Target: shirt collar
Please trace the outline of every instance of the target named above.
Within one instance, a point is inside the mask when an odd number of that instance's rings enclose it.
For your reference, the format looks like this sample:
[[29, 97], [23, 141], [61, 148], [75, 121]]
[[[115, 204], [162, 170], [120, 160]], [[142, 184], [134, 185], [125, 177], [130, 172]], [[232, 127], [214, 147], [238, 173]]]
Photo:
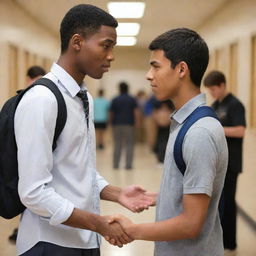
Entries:
[[183, 105], [180, 109], [173, 113], [172, 118], [180, 124], [182, 124], [191, 113], [198, 107], [206, 104], [206, 99], [205, 94], [201, 93], [188, 101], [185, 105]]
[[71, 75], [64, 69], [56, 63], [53, 63], [52, 67], [51, 68], [51, 72], [58, 80], [62, 85], [69, 93], [72, 97], [75, 97], [79, 91], [83, 88], [86, 89], [86, 86], [84, 82], [82, 83], [81, 87], [80, 87]]

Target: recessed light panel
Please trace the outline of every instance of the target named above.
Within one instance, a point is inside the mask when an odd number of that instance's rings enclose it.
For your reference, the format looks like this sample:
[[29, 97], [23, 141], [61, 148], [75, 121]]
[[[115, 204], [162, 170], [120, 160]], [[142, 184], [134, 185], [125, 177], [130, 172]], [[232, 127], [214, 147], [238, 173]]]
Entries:
[[108, 9], [110, 14], [116, 18], [140, 18], [143, 16], [145, 7], [145, 3], [143, 2], [109, 2], [108, 5]]
[[137, 41], [136, 37], [117, 37], [117, 45], [120, 46], [131, 46], [135, 45]]
[[139, 32], [140, 28], [140, 24], [138, 23], [119, 23], [117, 29], [116, 27], [117, 33], [117, 35], [120, 36], [136, 36]]

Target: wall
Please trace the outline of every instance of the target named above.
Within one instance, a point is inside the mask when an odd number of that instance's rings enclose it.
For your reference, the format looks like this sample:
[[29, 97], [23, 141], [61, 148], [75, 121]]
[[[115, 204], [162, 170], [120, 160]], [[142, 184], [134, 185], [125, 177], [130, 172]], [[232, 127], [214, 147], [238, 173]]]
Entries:
[[[230, 59], [227, 52], [227, 48], [233, 43], [237, 43], [238, 49], [237, 48], [238, 53], [237, 60], [238, 58], [237, 69], [237, 94], [246, 107], [247, 113], [247, 120], [250, 120], [250, 112], [255, 110], [251, 109], [251, 99], [250, 95], [252, 86], [251, 77], [252, 70], [251, 63], [252, 51], [251, 42], [252, 36], [256, 34], [256, 17], [255, 13], [256, 7], [256, 1], [252, 0], [234, 0], [229, 2], [213, 16], [205, 22], [203, 26], [199, 28], [199, 32], [208, 44], [212, 55], [214, 55], [214, 51], [218, 50], [224, 60], [221, 66], [222, 69], [228, 77], [230, 63], [229, 62]], [[223, 54], [227, 56], [223, 58]]]
[[25, 79], [26, 65], [24, 60], [25, 52], [29, 52], [30, 55], [36, 56], [35, 63], [40, 64], [44, 58], [48, 60], [55, 60], [59, 53], [58, 38], [40, 24], [32, 17], [17, 5], [10, 0], [0, 0], [0, 35], [1, 33], [0, 42], [0, 86], [1, 90], [0, 99], [0, 106], [9, 97], [11, 93], [8, 87], [10, 83], [9, 68], [10, 57], [9, 59], [9, 44], [18, 48], [18, 67], [19, 69], [17, 81], [18, 81], [17, 88], [23, 88], [25, 85]]

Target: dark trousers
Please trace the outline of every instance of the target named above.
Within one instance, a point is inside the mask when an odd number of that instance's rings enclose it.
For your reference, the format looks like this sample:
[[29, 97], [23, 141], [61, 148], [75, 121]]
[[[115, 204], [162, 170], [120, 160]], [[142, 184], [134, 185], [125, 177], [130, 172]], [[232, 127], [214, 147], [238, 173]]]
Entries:
[[134, 126], [130, 125], [114, 125], [113, 128], [114, 148], [113, 163], [113, 167], [115, 168], [119, 168], [119, 165], [123, 148], [125, 148], [126, 152], [126, 161], [125, 168], [128, 169], [132, 169], [134, 150], [134, 141], [135, 131]]
[[99, 248], [93, 249], [85, 249], [69, 248], [60, 246], [46, 242], [39, 242], [33, 247], [29, 250], [20, 256], [100, 256], [100, 252]]
[[237, 179], [239, 173], [233, 172], [229, 170], [228, 169], [227, 174], [225, 179], [224, 188], [224, 206], [223, 215], [221, 219], [221, 222], [223, 230], [223, 236], [224, 248], [227, 249], [233, 250], [237, 247], [236, 236], [236, 230], [237, 208], [235, 198], [236, 195]]

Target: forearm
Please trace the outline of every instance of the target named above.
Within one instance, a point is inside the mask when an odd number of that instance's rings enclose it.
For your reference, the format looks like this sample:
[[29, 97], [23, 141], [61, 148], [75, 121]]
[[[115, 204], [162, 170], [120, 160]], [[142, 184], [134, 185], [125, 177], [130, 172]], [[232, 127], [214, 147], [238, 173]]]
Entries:
[[104, 200], [115, 202], [119, 202], [119, 198], [121, 190], [120, 188], [115, 186], [109, 185], [107, 186], [101, 191], [100, 196], [101, 199]]
[[169, 241], [195, 238], [199, 234], [200, 230], [199, 227], [193, 223], [190, 218], [186, 217], [182, 215], [177, 216], [177, 217], [163, 221], [153, 223], [133, 224], [127, 229], [127, 233], [134, 239], [137, 240], [160, 241]]
[[70, 217], [64, 222], [62, 224], [73, 227], [83, 229], [85, 229], [97, 232], [97, 228], [99, 225], [99, 223], [101, 216], [85, 211], [75, 208], [74, 209]]
[[243, 126], [228, 127], [224, 126], [226, 127], [222, 127], [224, 128], [225, 136], [228, 137], [239, 138], [243, 138], [245, 133], [245, 127]]

